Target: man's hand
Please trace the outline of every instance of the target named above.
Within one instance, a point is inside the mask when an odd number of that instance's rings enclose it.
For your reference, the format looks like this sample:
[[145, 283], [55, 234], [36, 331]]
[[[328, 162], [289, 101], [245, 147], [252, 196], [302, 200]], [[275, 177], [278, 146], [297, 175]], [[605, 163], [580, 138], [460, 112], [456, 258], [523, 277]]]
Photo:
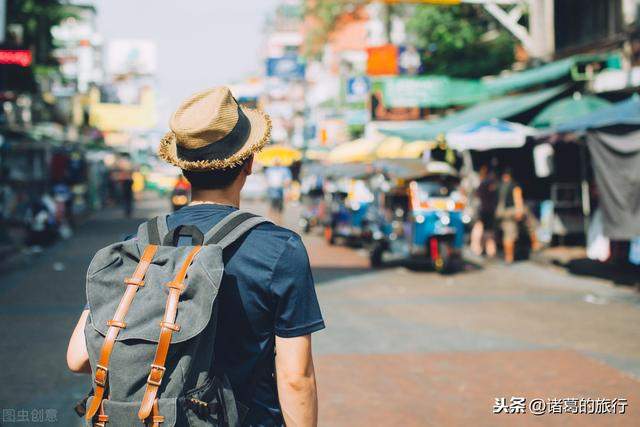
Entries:
[[87, 318], [89, 314], [89, 310], [84, 310], [81, 315], [75, 328], [71, 336], [67, 352], [67, 363], [70, 370], [77, 373], [91, 373], [91, 370], [88, 353], [85, 340], [84, 330]]
[[311, 348], [311, 335], [301, 337], [287, 338], [276, 337], [275, 347], [276, 351], [276, 372], [279, 399], [286, 426], [313, 427], [317, 426], [318, 411], [317, 406], [317, 395], [314, 369]]

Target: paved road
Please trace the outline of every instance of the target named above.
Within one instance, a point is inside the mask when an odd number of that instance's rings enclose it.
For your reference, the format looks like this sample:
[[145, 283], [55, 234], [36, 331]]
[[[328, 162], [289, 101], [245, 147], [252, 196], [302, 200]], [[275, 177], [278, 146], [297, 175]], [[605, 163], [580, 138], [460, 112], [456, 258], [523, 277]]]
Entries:
[[[640, 295], [630, 288], [616, 287], [603, 280], [571, 276], [563, 270], [527, 262], [512, 266], [492, 265], [482, 269], [470, 267], [461, 274], [443, 277], [428, 271], [396, 265], [375, 272], [369, 269], [364, 255], [353, 249], [326, 246], [319, 236], [305, 235], [327, 328], [314, 337], [323, 426], [526, 425], [640, 425]], [[82, 226], [75, 237], [4, 271], [0, 291], [0, 321], [5, 332], [0, 347], [1, 369], [0, 409], [54, 409], [60, 426], [78, 425], [70, 407], [90, 385], [86, 376], [69, 374], [64, 367], [66, 340], [84, 303], [83, 284], [84, 271], [94, 251], [132, 229], [141, 220], [121, 220], [116, 213], [107, 211]], [[546, 415], [492, 414], [495, 399], [504, 397], [508, 405], [512, 397], [551, 399], [600, 399], [627, 398], [626, 415]], [[148, 216], [165, 207], [163, 203], [146, 201], [138, 216]], [[292, 214], [285, 219], [288, 224], [296, 223]], [[55, 262], [64, 266], [64, 271], [56, 271]]]

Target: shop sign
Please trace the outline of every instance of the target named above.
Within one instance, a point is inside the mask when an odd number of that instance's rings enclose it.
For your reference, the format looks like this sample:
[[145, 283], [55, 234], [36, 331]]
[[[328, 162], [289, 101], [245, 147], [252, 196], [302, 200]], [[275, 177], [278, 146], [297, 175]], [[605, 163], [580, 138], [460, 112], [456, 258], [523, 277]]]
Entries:
[[27, 50], [10, 50], [2, 49], [0, 52], [0, 64], [13, 65], [18, 65], [23, 67], [27, 67], [31, 65], [32, 61], [32, 56], [31, 51]]
[[285, 79], [303, 79], [305, 74], [305, 65], [298, 56], [291, 55], [289, 56], [267, 58], [266, 66], [267, 70], [267, 76]]
[[365, 101], [370, 91], [370, 80], [366, 76], [350, 77], [346, 83], [346, 98], [347, 102], [352, 102]]

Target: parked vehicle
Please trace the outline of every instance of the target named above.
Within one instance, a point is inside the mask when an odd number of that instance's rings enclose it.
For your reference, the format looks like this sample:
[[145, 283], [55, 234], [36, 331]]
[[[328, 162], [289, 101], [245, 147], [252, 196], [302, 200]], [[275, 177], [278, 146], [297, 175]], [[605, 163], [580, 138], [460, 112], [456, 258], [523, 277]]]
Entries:
[[396, 179], [396, 184], [381, 197], [379, 221], [372, 229], [373, 240], [370, 249], [370, 261], [373, 268], [382, 265], [385, 252], [400, 258], [416, 257], [426, 259], [437, 272], [447, 272], [455, 270], [461, 260], [462, 249], [464, 242], [464, 224], [463, 220], [464, 200], [458, 189], [460, 182], [457, 172], [449, 165], [439, 162], [430, 162], [422, 175]]
[[370, 240], [372, 235], [369, 226], [369, 218], [368, 213], [374, 199], [373, 194], [368, 187], [364, 179], [357, 179], [352, 178], [345, 179], [337, 186], [341, 189], [332, 192], [330, 198], [328, 219], [325, 223], [325, 239], [331, 244], [335, 244], [338, 239], [342, 240], [351, 245], [360, 245], [367, 244]]

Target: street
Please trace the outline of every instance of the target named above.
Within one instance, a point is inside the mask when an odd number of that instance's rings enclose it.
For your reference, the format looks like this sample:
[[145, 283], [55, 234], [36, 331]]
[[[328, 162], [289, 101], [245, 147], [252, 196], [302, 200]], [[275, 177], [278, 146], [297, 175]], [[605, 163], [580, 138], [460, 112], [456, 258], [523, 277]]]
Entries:
[[[369, 270], [366, 255], [357, 249], [326, 245], [320, 236], [305, 236], [327, 329], [313, 335], [320, 404], [321, 426], [424, 425], [638, 425], [640, 418], [640, 295], [630, 287], [617, 287], [603, 280], [572, 276], [562, 269], [526, 261], [509, 266], [496, 263], [481, 269], [470, 264], [462, 274], [442, 276], [416, 266], [393, 265], [381, 270]], [[65, 363], [66, 343], [85, 301], [83, 277], [94, 251], [134, 230], [138, 221], [166, 209], [164, 201], [147, 198], [138, 205], [137, 219], [125, 220], [118, 211], [104, 210], [81, 226], [74, 237], [45, 250], [42, 254], [18, 257], [4, 270], [0, 295], [0, 318], [6, 333], [1, 349], [2, 362], [0, 399], [2, 410], [49, 410], [61, 426], [79, 425], [79, 420], [71, 409], [89, 388], [89, 377], [68, 373]], [[552, 414], [550, 399], [627, 399], [623, 414]], [[526, 398], [526, 414], [493, 413], [496, 399]], [[528, 405], [535, 398], [549, 403], [545, 415], [531, 416]], [[295, 224], [295, 209], [289, 209], [285, 222]], [[249, 203], [243, 207], [263, 211], [262, 204]]]

